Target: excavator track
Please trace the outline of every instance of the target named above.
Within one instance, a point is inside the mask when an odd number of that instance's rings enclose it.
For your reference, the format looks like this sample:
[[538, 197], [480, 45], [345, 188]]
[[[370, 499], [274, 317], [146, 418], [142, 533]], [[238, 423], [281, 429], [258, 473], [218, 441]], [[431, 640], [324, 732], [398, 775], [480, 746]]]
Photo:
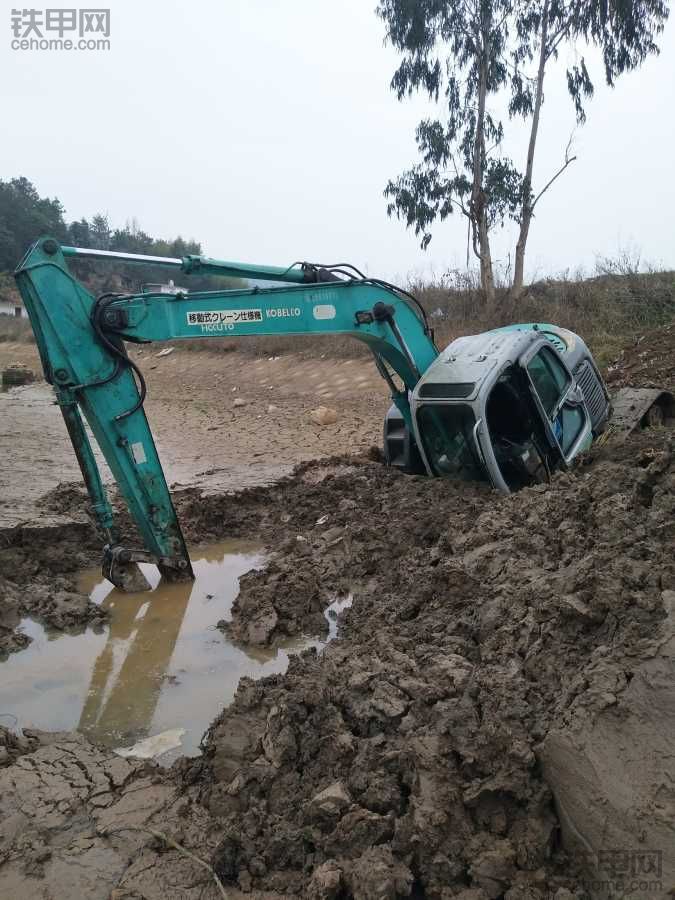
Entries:
[[609, 430], [613, 435], [618, 434], [625, 438], [629, 434], [641, 426], [646, 427], [671, 424], [675, 418], [675, 397], [671, 392], [658, 388], [635, 388], [627, 387], [619, 390], [612, 398], [612, 405], [613, 411], [610, 422]]

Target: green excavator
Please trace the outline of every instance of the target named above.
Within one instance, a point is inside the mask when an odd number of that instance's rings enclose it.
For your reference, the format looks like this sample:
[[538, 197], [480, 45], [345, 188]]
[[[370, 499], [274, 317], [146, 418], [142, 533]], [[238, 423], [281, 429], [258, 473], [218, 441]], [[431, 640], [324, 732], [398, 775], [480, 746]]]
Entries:
[[[486, 482], [506, 493], [549, 479], [554, 471], [566, 468], [605, 430], [629, 431], [639, 424], [663, 424], [675, 414], [673, 395], [661, 390], [626, 390], [611, 399], [584, 340], [566, 329], [543, 323], [520, 324], [458, 339], [439, 353], [423, 306], [408, 292], [346, 264], [324, 265], [301, 262], [285, 268], [224, 262], [196, 255], [179, 259], [61, 246], [54, 238], [42, 237], [29, 249], [14, 274], [36, 338], [46, 380], [52, 385], [76, 454], [104, 542], [103, 574], [122, 590], [139, 590], [139, 562], [152, 562], [171, 580], [193, 577], [190, 559], [143, 407], [146, 391], [142, 372], [126, 351], [124, 344], [253, 335], [348, 334], [367, 345], [391, 392], [392, 404], [383, 422], [385, 462], [409, 472]], [[69, 271], [68, 260], [84, 258], [159, 266], [190, 276], [217, 275], [284, 285], [213, 291], [156, 290], [134, 294], [107, 293], [95, 298]], [[84, 423], [84, 415], [143, 539], [143, 549], [121, 545], [111, 507]]]

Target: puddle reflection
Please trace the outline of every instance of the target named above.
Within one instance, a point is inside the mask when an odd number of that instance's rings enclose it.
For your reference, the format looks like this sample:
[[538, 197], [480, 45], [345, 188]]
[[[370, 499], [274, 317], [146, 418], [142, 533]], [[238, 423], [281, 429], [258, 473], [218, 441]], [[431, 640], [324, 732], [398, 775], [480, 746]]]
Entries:
[[[16, 715], [20, 727], [36, 727], [48, 730], [80, 730], [93, 740], [112, 747], [129, 745], [147, 736], [178, 727], [187, 730], [179, 753], [196, 754], [200, 739], [214, 717], [231, 702], [239, 679], [245, 675], [256, 678], [286, 670], [289, 654], [313, 646], [320, 649], [326, 643], [302, 637], [275, 648], [243, 648], [233, 644], [213, 626], [219, 619], [229, 618], [240, 575], [265, 563], [261, 547], [240, 542], [230, 542], [193, 550], [195, 581], [177, 584], [162, 583], [154, 566], [142, 567], [154, 590], [137, 594], [120, 593], [97, 572], [85, 573], [79, 586], [110, 612], [109, 623], [101, 630], [88, 629], [80, 635], [48, 634], [42, 626], [29, 619], [22, 623], [34, 643], [0, 664], [0, 713]], [[335, 615], [351, 602], [348, 598], [333, 604], [328, 641], [336, 634]]]

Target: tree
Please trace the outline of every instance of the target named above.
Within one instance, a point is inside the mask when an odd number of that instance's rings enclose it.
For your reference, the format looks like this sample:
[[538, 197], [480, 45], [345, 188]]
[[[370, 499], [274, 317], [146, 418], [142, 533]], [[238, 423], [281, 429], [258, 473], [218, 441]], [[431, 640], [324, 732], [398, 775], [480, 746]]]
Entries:
[[107, 251], [111, 249], [112, 238], [112, 234], [107, 215], [102, 214], [98, 214], [93, 217], [90, 226], [90, 236], [92, 248]]
[[32, 242], [41, 235], [49, 234], [60, 240], [65, 239], [67, 232], [63, 217], [63, 208], [57, 199], [41, 198], [32, 183], [23, 177], [4, 181], [0, 180], [0, 272], [14, 269]]
[[[567, 144], [562, 165], [535, 195], [533, 188], [534, 161], [544, 95], [544, 82], [547, 64], [558, 55], [561, 43], [580, 40], [588, 46], [596, 46], [601, 50], [607, 84], [613, 86], [618, 76], [637, 67], [651, 54], [658, 53], [656, 38], [662, 31], [668, 15], [667, 5], [661, 0], [530, 0], [516, 8], [516, 26], [518, 41], [513, 52], [510, 113], [530, 119], [530, 133], [522, 187], [522, 198], [518, 217], [519, 231], [515, 254], [512, 294], [516, 299], [522, 294], [524, 283], [524, 264], [527, 241], [536, 205], [549, 188], [576, 158], [570, 154], [571, 139]], [[583, 101], [593, 96], [594, 86], [583, 56], [580, 61], [566, 71], [568, 92], [574, 104], [578, 123], [582, 125], [586, 117]], [[535, 75], [523, 74], [523, 64], [535, 61]]]
[[[41, 236], [48, 234], [65, 244], [88, 249], [123, 251], [154, 256], [179, 257], [202, 254], [201, 243], [178, 236], [170, 240], [153, 238], [142, 230], [135, 218], [130, 218], [122, 229], [112, 229], [107, 215], [97, 214], [90, 221], [84, 218], [66, 225], [64, 221], [64, 211], [59, 201], [41, 198], [32, 183], [22, 177], [5, 182], [0, 179], [0, 272], [14, 269], [31, 243]], [[120, 290], [120, 281], [130, 289], [144, 283], [164, 282], [167, 276], [166, 270], [156, 265], [132, 264], [113, 267], [106, 261], [73, 258], [69, 260], [69, 266], [93, 291]], [[191, 290], [209, 290], [241, 287], [243, 283], [237, 279], [207, 276], [191, 276], [189, 283]]]
[[[598, 47], [602, 54], [607, 84], [613, 85], [617, 76], [640, 65], [647, 56], [658, 51], [656, 40], [669, 13], [664, 0], [381, 0], [377, 12], [386, 23], [387, 37], [404, 57], [390, 84], [400, 99], [420, 88], [437, 101], [442, 89], [446, 108], [444, 121], [422, 121], [415, 135], [423, 161], [387, 185], [384, 193], [390, 200], [387, 211], [400, 217], [421, 236], [424, 249], [431, 239], [430, 227], [436, 219], [443, 220], [456, 208], [469, 220], [473, 250], [480, 263], [481, 284], [490, 305], [495, 297], [489, 237], [490, 230], [508, 217], [519, 223], [512, 294], [517, 297], [523, 290], [525, 250], [537, 202], [574, 160], [568, 142], [562, 165], [536, 193], [533, 187], [534, 164], [544, 98], [544, 80], [547, 64], [557, 57], [562, 42]], [[508, 101], [509, 118], [521, 117], [531, 122], [526, 162], [521, 173], [508, 158], [497, 155], [504, 135], [504, 124], [492, 117], [487, 103], [499, 95]], [[580, 124], [585, 120], [584, 101], [593, 95], [593, 84], [583, 56], [566, 71], [567, 87]]]
[[84, 217], [81, 220], [70, 223], [68, 227], [68, 237], [70, 244], [76, 247], [89, 248], [92, 246], [92, 237], [89, 223]]
[[[509, 160], [495, 155], [503, 136], [503, 126], [488, 110], [488, 99], [507, 85], [509, 75], [506, 58], [513, 5], [512, 0], [381, 0], [377, 12], [386, 24], [388, 38], [404, 57], [390, 84], [400, 99], [420, 88], [436, 101], [442, 93], [446, 104], [446, 120], [425, 120], [417, 127], [416, 140], [423, 161], [387, 185], [385, 195], [390, 198], [388, 212], [404, 219], [422, 238], [422, 248], [426, 248], [431, 240], [430, 225], [438, 218], [444, 220], [457, 208], [468, 220], [472, 250], [480, 263], [481, 281], [488, 303], [493, 303], [495, 294], [489, 233], [492, 227], [508, 213], [514, 213], [519, 196], [520, 178]], [[446, 59], [441, 62], [441, 48], [446, 47]]]

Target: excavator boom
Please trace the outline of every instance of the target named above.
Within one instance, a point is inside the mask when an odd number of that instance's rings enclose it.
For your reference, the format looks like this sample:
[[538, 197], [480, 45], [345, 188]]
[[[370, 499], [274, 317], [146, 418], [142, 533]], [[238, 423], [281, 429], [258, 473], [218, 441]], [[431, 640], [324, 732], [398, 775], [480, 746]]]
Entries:
[[[407, 426], [411, 427], [409, 395], [438, 354], [423, 314], [404, 293], [382, 282], [340, 270], [343, 277], [318, 266], [299, 263], [286, 269], [224, 262], [196, 256], [176, 259], [63, 247], [47, 236], [33, 244], [14, 274], [33, 327], [46, 379], [52, 384], [87, 486], [96, 520], [105, 538], [104, 573], [116, 586], [129, 590], [142, 588], [137, 562], [155, 562], [167, 579], [192, 577], [190, 560], [143, 405], [146, 391], [142, 373], [126, 353], [125, 343], [248, 335], [348, 334], [368, 345], [391, 389], [392, 398]], [[148, 264], [181, 271], [185, 276], [210, 274], [282, 282], [284, 287], [191, 292], [92, 296], [68, 269], [67, 259], [85, 257]], [[143, 541], [142, 551], [122, 546], [114, 522], [113, 513], [84, 422], [86, 421], [113, 475]]]

